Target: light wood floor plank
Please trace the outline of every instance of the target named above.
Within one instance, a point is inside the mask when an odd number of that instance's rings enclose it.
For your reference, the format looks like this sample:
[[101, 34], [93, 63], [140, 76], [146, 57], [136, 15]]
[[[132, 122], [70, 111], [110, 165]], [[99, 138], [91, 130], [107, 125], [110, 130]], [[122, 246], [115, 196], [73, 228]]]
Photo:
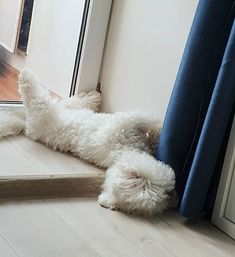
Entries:
[[[51, 209], [45, 202], [39, 201], [28, 201], [30, 202], [6, 203], [0, 205], [0, 232], [7, 240], [19, 255], [21, 257], [79, 257], [77, 256], [86, 257], [91, 257], [100, 256], [90, 248], [76, 230], [72, 228]], [[0, 255], [4, 257], [10, 257], [10, 255]]]
[[[105, 257], [118, 257], [122, 256], [129, 257], [143, 257], [147, 256], [142, 252], [134, 245], [130, 244], [122, 235], [118, 235], [117, 231], [119, 227], [110, 226], [107, 223], [107, 221], [103, 215], [104, 209], [100, 207], [94, 198], [85, 198], [81, 199], [73, 199], [75, 200], [68, 199], [68, 201], [58, 200], [51, 200], [47, 201], [53, 209], [57, 211], [60, 216], [72, 227], [78, 231], [80, 231], [80, 233], [86, 240], [89, 244], [100, 256]], [[161, 249], [159, 249], [159, 256], [164, 257], [173, 257], [170, 255], [162, 255]], [[110, 211], [110, 215], [114, 212]], [[94, 208], [90, 208], [91, 205]], [[119, 225], [123, 225], [120, 222]], [[129, 229], [127, 228], [127, 234]]]
[[5, 257], [18, 257], [17, 253], [12, 249], [2, 236], [0, 233], [0, 256]]
[[[79, 256], [83, 257], [90, 256], [113, 257], [121, 256], [130, 257], [150, 257], [154, 256], [169, 257], [230, 257], [234, 256], [235, 248], [235, 242], [207, 222], [202, 220], [194, 224], [187, 222], [174, 211], [170, 211], [156, 217], [150, 218], [145, 218], [130, 216], [117, 212], [104, 209], [98, 206], [95, 198], [75, 198], [77, 199], [63, 200], [29, 201], [20, 203], [5, 203], [0, 205], [0, 232], [18, 255], [21, 257], [68, 257]], [[6, 252], [5, 257], [15, 257], [13, 254]]]
[[[148, 220], [142, 218], [126, 215], [119, 212], [114, 212], [104, 209], [100, 207], [97, 208], [92, 200], [87, 199], [87, 201], [84, 200], [84, 205], [87, 208], [83, 208], [82, 205], [74, 200], [70, 200], [69, 203], [58, 203], [61, 201], [50, 201], [56, 209], [66, 220], [70, 220], [71, 224], [78, 229], [84, 224], [78, 221], [75, 217], [76, 213], [86, 212], [95, 217], [94, 224], [97, 220], [101, 227], [99, 230], [103, 230], [102, 234], [115, 234], [115, 236], [123, 239], [131, 245], [135, 246], [135, 250], [145, 256], [151, 257], [155, 257], [156, 253], [160, 256], [178, 256], [169, 247], [168, 236], [162, 237], [162, 230], [160, 226], [155, 227], [154, 226], [155, 234], [155, 238], [149, 235], [148, 226]], [[94, 227], [89, 236], [94, 234], [98, 231]], [[141, 227], [142, 224], [147, 230], [143, 230]], [[156, 218], [161, 226], [162, 222], [157, 218]], [[91, 220], [88, 220], [87, 223], [93, 224]], [[81, 229], [85, 231], [85, 228]], [[69, 211], [66, 209], [69, 208]]]
[[[166, 226], [171, 227], [173, 231], [172, 235], [176, 238], [180, 238], [184, 241], [188, 241], [191, 247], [195, 247], [202, 252], [201, 256], [205, 257], [210, 256], [217, 257], [227, 257], [234, 256], [235, 250], [235, 241], [227, 236], [226, 234], [222, 232], [210, 223], [203, 219], [201, 219], [198, 221], [191, 221], [184, 218], [177, 213], [169, 211], [160, 217], [164, 222]], [[157, 225], [153, 219], [151, 224]]]
[[[229, 238], [207, 222], [201, 221], [194, 225], [189, 226], [176, 212], [168, 212], [161, 216], [152, 218], [145, 218], [129, 216], [118, 212], [112, 212], [97, 206], [97, 204], [91, 199], [80, 201], [81, 200], [72, 199], [67, 202], [56, 200], [50, 200], [49, 202], [58, 213], [74, 227], [82, 232], [84, 237], [93, 242], [95, 235], [102, 231], [102, 237], [98, 245], [92, 245], [98, 253], [102, 247], [102, 242], [108, 239], [104, 237], [112, 237], [117, 242], [120, 238], [130, 245], [135, 246], [134, 251], [147, 257], [156, 256], [195, 257], [232, 257], [235, 251], [235, 242]], [[78, 213], [84, 216], [83, 222], [75, 217]], [[103, 256], [109, 256], [110, 252], [105, 252]], [[85, 224], [90, 224], [88, 231]], [[115, 254], [115, 250], [111, 249], [112, 254]], [[132, 252], [133, 256], [137, 253]]]

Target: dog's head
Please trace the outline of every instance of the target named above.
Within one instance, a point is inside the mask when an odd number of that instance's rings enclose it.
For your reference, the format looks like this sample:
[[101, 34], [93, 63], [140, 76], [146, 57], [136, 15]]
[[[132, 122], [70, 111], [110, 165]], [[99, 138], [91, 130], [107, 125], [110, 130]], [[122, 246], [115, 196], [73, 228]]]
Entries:
[[113, 181], [110, 182], [112, 186], [113, 194], [117, 200], [118, 209], [130, 213], [151, 215], [153, 214], [162, 212], [168, 205], [169, 193], [174, 189], [175, 183], [175, 178], [174, 171], [168, 166], [156, 160], [151, 156], [145, 153], [136, 151], [125, 151], [122, 155], [117, 163], [111, 167], [112, 171], [115, 175]]

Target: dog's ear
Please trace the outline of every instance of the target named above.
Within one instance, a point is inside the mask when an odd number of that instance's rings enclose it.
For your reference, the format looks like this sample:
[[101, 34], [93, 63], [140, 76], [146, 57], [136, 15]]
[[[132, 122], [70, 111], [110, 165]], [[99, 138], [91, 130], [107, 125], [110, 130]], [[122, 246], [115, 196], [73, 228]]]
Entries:
[[142, 178], [138, 172], [134, 170], [131, 170], [127, 173], [129, 173], [129, 179], [137, 179]]
[[137, 130], [139, 135], [142, 135], [147, 138], [150, 136], [150, 129], [144, 124], [138, 124], [137, 126]]

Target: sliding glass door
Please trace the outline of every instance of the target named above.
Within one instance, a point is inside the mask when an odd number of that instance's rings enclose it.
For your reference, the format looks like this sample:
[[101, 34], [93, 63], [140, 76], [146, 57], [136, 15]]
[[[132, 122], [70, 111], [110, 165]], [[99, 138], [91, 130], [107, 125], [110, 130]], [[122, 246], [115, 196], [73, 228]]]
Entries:
[[75, 93], [80, 84], [82, 89], [93, 89], [97, 86], [99, 68], [101, 61], [109, 15], [111, 0], [34, 0], [0, 0], [0, 58], [1, 62], [0, 71], [0, 101], [6, 103], [11, 103], [20, 102], [20, 97], [18, 93], [17, 78], [20, 70], [25, 67], [31, 69], [38, 77], [41, 83], [50, 90], [53, 94], [63, 98]]

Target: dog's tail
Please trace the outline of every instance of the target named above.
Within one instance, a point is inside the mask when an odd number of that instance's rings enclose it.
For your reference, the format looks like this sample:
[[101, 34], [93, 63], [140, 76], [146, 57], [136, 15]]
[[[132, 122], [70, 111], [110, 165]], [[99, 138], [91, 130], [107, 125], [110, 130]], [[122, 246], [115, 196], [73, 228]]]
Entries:
[[13, 107], [11, 108], [3, 108], [0, 112], [0, 138], [1, 138], [12, 135], [16, 135], [21, 133], [24, 132], [25, 128], [26, 118], [25, 109], [22, 107]]
[[114, 173], [116, 173], [115, 179], [112, 181], [113, 189], [113, 193], [118, 203], [118, 208], [126, 212], [150, 215], [160, 213], [167, 208], [172, 200], [169, 195], [174, 191], [175, 183], [175, 174], [171, 167], [157, 160], [149, 154], [135, 150], [131, 150], [129, 151], [124, 151], [117, 162], [112, 168]]

